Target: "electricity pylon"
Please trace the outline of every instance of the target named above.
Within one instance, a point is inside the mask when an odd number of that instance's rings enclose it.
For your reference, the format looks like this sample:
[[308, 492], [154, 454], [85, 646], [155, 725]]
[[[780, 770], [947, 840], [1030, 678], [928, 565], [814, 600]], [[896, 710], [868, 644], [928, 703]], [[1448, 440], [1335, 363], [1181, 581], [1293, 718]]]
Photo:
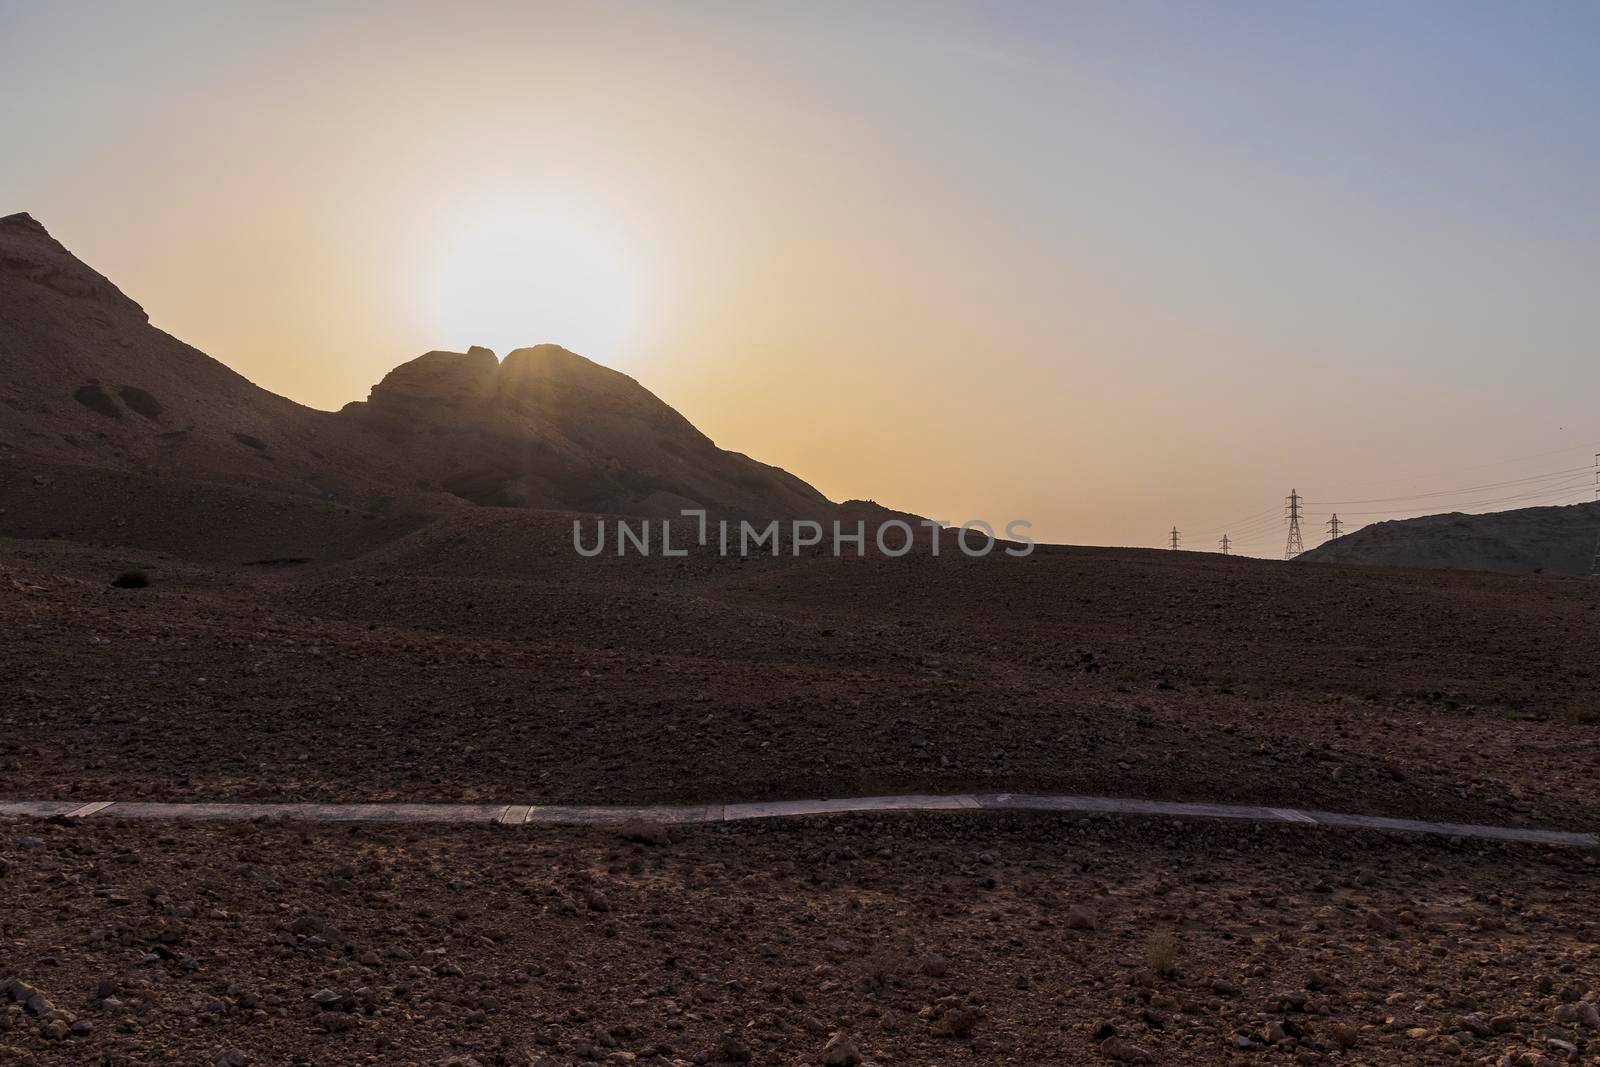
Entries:
[[[1600, 534], [1597, 534], [1594, 554], [1591, 565], [1591, 579], [1600, 578]], [[1595, 495], [1597, 502], [1600, 502], [1600, 453], [1595, 453], [1596, 480]]]
[[1334, 513], [1326, 524], [1329, 531], [1328, 540], [1336, 539], [1341, 536], [1342, 530], [1342, 524], [1336, 512]]
[[1301, 502], [1302, 498], [1298, 495], [1297, 490], [1292, 489], [1286, 507], [1288, 515], [1289, 529], [1286, 544], [1285, 559], [1291, 559], [1300, 554], [1304, 551], [1300, 526]]
[[1180, 535], [1177, 527], [1174, 526], [1170, 532], [1169, 537], [1169, 548], [1176, 551], [1180, 546]]
[[1220, 538], [1220, 550], [1222, 554], [1231, 554], [1231, 540], [1226, 533]]

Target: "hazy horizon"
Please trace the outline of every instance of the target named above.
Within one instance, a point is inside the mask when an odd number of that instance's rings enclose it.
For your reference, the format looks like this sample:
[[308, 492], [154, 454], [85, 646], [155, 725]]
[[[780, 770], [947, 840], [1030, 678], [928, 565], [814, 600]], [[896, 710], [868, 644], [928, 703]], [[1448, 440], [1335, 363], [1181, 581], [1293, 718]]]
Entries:
[[1282, 554], [1281, 500], [1293, 487], [1308, 497], [1307, 548], [1333, 508], [1352, 526], [1399, 514], [1589, 500], [1587, 468], [1600, 445], [1597, 275], [1600, 271], [1600, 8], [1553, 4], [1233, 4], [672, 6], [340, 4], [304, 10], [188, 4], [43, 6], [0, 0], [1, 215], [24, 210], [146, 308], [155, 324], [274, 391], [323, 409], [358, 399], [392, 367], [429, 349], [559, 344], [634, 376], [722, 445], [786, 468], [835, 499], [862, 497], [945, 520], [1029, 518], [1048, 542], [1160, 545], [1173, 524], [1201, 551], [1225, 531], [1245, 553]]

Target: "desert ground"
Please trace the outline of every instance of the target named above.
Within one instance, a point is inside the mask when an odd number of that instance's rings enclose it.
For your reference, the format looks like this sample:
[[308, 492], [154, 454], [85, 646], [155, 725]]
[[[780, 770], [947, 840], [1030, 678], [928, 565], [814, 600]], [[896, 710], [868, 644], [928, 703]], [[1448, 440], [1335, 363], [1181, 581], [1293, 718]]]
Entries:
[[[766, 557], [574, 558], [569, 514], [475, 507], [428, 515], [104, 478], [64, 469], [6, 480], [0, 498], [15, 536], [0, 543], [1, 796], [9, 799], [339, 801], [626, 804], [970, 791], [1027, 791], [1296, 806], [1357, 813], [1591, 831], [1600, 826], [1599, 585], [1570, 579], [1263, 562], [1180, 552], [1042, 547], [1027, 559]], [[1596, 857], [1583, 851], [1301, 827], [971, 813], [834, 817], [663, 829], [8, 820], [0, 824], [1, 1062], [60, 1064], [1082, 1063], [1595, 1063], [1600, 1041]], [[133, 570], [149, 584], [122, 589], [112, 579]]]
[[[0, 793], [17, 799], [412, 800], [553, 803], [724, 801], [909, 792], [1028, 791], [1281, 804], [1378, 814], [1590, 830], [1600, 824], [1600, 615], [1600, 585], [1582, 580], [1287, 564], [1186, 553], [1042, 547], [1025, 559], [916, 555], [900, 559], [575, 557], [569, 515], [477, 508], [423, 523], [350, 513], [345, 557], [290, 561], [316, 550], [290, 534], [306, 526], [324, 546], [338, 538], [310, 517], [237, 514], [239, 544], [174, 527], [175, 506], [115, 511], [108, 536], [150, 548], [95, 546], [95, 532], [0, 544], [0, 616], [8, 694]], [[112, 577], [130, 569], [149, 575], [147, 589], [113, 588]], [[31, 494], [79, 492], [55, 485], [17, 489], [0, 504]]]
[[168, 825], [111, 821], [1, 825], [7, 964], [27, 976], [0, 1020], [8, 1064], [642, 1064], [1515, 1063], [1593, 1062], [1600, 977], [1600, 925], [1594, 912], [1595, 858], [1575, 851], [1238, 825], [951, 814], [836, 818], [666, 830], [310, 827], [265, 823]]

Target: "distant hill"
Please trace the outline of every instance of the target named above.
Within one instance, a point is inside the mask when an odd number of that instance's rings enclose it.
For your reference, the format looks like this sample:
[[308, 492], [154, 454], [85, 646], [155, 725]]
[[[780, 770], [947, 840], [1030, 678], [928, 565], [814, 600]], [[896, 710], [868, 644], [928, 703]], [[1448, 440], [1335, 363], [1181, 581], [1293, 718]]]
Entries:
[[[500, 360], [488, 349], [427, 353], [396, 368], [372, 389], [369, 397], [334, 413], [312, 409], [258, 387], [220, 362], [154, 327], [140, 306], [71, 253], [28, 214], [0, 217], [0, 491], [46, 481], [61, 487], [89, 484], [70, 470], [120, 472], [145, 482], [215, 483], [357, 505], [402, 498], [431, 509], [465, 503], [640, 515], [676, 515], [681, 508], [702, 506], [716, 516], [832, 519], [837, 507], [806, 481], [718, 445], [635, 380], [552, 344], [519, 349]], [[45, 504], [13, 501], [9, 516], [33, 515], [32, 524], [48, 523]], [[74, 514], [94, 503], [78, 499]]]
[[1501, 573], [1579, 576], [1589, 574], [1600, 534], [1600, 502], [1573, 505], [1529, 508], [1484, 514], [1452, 513], [1376, 523], [1305, 552], [1298, 560], [1331, 563], [1492, 571]]

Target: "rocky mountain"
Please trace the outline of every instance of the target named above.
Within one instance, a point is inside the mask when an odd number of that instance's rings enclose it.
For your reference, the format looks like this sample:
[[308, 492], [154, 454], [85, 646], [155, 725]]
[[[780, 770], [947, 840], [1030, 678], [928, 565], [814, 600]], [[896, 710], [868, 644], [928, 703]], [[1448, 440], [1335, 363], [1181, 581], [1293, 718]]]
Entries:
[[428, 353], [394, 369], [361, 400], [336, 413], [314, 410], [262, 389], [218, 361], [152, 326], [142, 308], [103, 276], [77, 259], [29, 215], [0, 217], [0, 459], [17, 470], [76, 466], [164, 480], [217, 482], [346, 503], [408, 495], [493, 505], [641, 514], [675, 514], [682, 507], [704, 506], [715, 514], [769, 518], [832, 516], [835, 505], [794, 475], [718, 446], [638, 382], [552, 344], [520, 349], [500, 360], [488, 349]]
[[1297, 559], [1318, 562], [1580, 576], [1590, 574], [1600, 536], [1600, 502], [1563, 506], [1539, 507], [1484, 514], [1454, 513], [1375, 523], [1306, 552]]
[[347, 493], [393, 468], [363, 437], [329, 413], [311, 410], [256, 386], [221, 363], [152, 326], [142, 308], [101, 275], [72, 256], [31, 217], [19, 213], [0, 219], [0, 453], [50, 462], [139, 471], [167, 476], [286, 488], [319, 495]]
[[588, 511], [675, 515], [681, 508], [703, 506], [728, 514], [774, 517], [822, 515], [834, 507], [816, 489], [784, 471], [722, 448], [633, 379], [553, 344], [513, 350], [500, 360], [488, 349], [475, 347], [464, 353], [433, 351], [398, 367], [373, 388], [367, 401], [346, 405], [340, 417], [381, 438], [409, 470], [421, 471], [440, 488], [477, 504], [510, 506], [559, 507]]

